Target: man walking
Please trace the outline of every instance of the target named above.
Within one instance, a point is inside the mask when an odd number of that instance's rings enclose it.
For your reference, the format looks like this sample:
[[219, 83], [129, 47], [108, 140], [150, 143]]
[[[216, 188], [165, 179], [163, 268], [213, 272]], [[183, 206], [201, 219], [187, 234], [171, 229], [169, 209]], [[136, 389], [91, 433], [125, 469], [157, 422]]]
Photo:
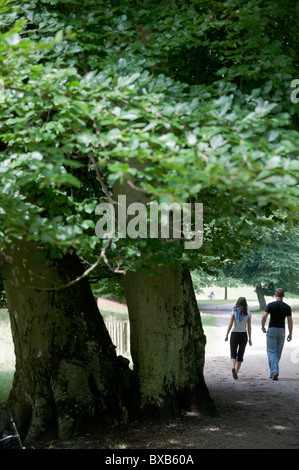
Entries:
[[[287, 318], [289, 334], [288, 333], [287, 341], [291, 341], [292, 337], [293, 323], [292, 318], [291, 307], [283, 302], [284, 293], [284, 289], [278, 288], [275, 293], [276, 300], [267, 305], [261, 321], [262, 331], [267, 334], [267, 352], [270, 371], [270, 378], [274, 380], [278, 380], [279, 370], [279, 364], [285, 340], [285, 318]], [[265, 328], [266, 319], [270, 313], [270, 319], [267, 332]]]

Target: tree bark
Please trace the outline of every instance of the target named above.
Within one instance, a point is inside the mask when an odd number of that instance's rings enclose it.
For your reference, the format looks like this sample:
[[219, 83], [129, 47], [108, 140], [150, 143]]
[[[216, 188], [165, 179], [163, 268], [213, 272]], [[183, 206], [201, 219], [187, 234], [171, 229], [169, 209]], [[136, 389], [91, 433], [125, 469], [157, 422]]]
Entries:
[[[131, 352], [134, 368], [134, 385], [131, 397], [130, 416], [141, 418], [155, 417], [164, 419], [179, 416], [185, 410], [195, 409], [214, 414], [215, 409], [204, 380], [203, 373], [206, 341], [194, 292], [190, 272], [179, 266], [177, 270], [169, 267], [158, 268], [149, 264], [150, 274], [129, 271], [123, 278], [130, 323]], [[145, 194], [137, 191], [125, 181], [123, 183], [117, 182], [113, 188], [113, 194], [115, 201], [119, 195], [126, 195], [127, 205], [137, 202], [147, 203], [149, 200]], [[124, 211], [123, 207], [116, 207], [116, 221], [119, 216], [119, 211]], [[140, 168], [140, 164], [135, 163], [135, 167]]]
[[[87, 279], [66, 289], [49, 291], [45, 289], [58, 285], [62, 286], [82, 273], [83, 269], [76, 254], [64, 256], [61, 260], [51, 260], [44, 256], [44, 250], [32, 243], [20, 243], [15, 245], [7, 252], [1, 267], [8, 302], [16, 360], [16, 368], [7, 408], [12, 408], [21, 433], [26, 436], [26, 443], [34, 442], [43, 432], [55, 427], [58, 431], [58, 438], [66, 438], [82, 431], [86, 425], [95, 420], [108, 424], [127, 419], [127, 413], [125, 395], [128, 391], [130, 376], [128, 364], [124, 358], [116, 356], [115, 349], [98, 309]], [[1, 418], [0, 433], [7, 424], [7, 413]]]
[[125, 291], [129, 314], [131, 333], [131, 352], [134, 365], [135, 394], [133, 398], [134, 407], [139, 416], [165, 418], [179, 416], [183, 410], [199, 410], [213, 414], [215, 410], [203, 377], [205, 343], [206, 339], [204, 333], [189, 271], [183, 269], [159, 268], [154, 275], [129, 272], [124, 278]]
[[256, 291], [259, 303], [259, 309], [265, 311], [266, 305], [266, 304], [263, 287], [261, 285], [257, 285], [259, 286], [256, 286]]

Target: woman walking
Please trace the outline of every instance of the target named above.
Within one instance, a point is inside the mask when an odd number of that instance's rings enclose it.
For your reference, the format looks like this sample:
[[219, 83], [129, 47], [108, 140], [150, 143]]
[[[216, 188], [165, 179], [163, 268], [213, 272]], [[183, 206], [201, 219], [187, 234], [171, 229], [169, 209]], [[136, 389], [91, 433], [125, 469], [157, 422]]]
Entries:
[[226, 336], [224, 341], [228, 341], [228, 336], [231, 329], [232, 329], [230, 340], [231, 359], [232, 373], [234, 379], [238, 379], [238, 373], [240, 369], [242, 363], [245, 350], [248, 340], [251, 347], [252, 343], [251, 338], [251, 313], [248, 309], [247, 302], [245, 297], [239, 297], [233, 310], [232, 311], [231, 318], [228, 327]]

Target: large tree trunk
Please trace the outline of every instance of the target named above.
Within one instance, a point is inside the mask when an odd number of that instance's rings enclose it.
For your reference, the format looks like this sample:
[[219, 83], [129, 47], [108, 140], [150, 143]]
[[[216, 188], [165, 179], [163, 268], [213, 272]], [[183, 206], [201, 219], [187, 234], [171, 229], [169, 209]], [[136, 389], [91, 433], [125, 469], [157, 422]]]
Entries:
[[256, 291], [259, 303], [259, 306], [260, 310], [265, 311], [266, 305], [266, 304], [263, 287], [261, 285], [257, 285], [259, 286], [256, 286]]
[[[204, 380], [203, 373], [206, 341], [197, 304], [190, 273], [180, 266], [176, 269], [166, 267], [160, 268], [150, 265], [151, 273], [128, 272], [123, 278], [130, 323], [131, 353], [134, 366], [134, 391], [131, 395], [131, 415], [139, 417], [150, 417], [165, 418], [179, 416], [183, 410], [197, 409], [214, 413], [215, 409]], [[121, 183], [117, 182], [114, 186], [113, 190], [114, 200], [120, 195], [125, 195], [127, 199], [127, 205], [137, 202], [148, 203], [146, 195], [133, 189], [127, 182]], [[116, 206], [116, 221], [125, 208]], [[141, 166], [136, 163], [136, 167]]]
[[[49, 291], [45, 289], [58, 285], [62, 286], [82, 273], [82, 267], [78, 257], [74, 254], [55, 261], [43, 256], [44, 250], [32, 243], [20, 243], [7, 252], [1, 267], [8, 302], [16, 360], [16, 367], [12, 389], [9, 396], [8, 407], [13, 408], [17, 424], [28, 443], [38, 438], [43, 431], [56, 427], [60, 438], [68, 437], [82, 430], [85, 425], [96, 419], [106, 424], [124, 420], [127, 414], [124, 396], [130, 381], [130, 373], [125, 359], [116, 356], [115, 350], [86, 279], [71, 287], [56, 291]], [[8, 419], [3, 415], [1, 422], [0, 433], [5, 427]]]
[[215, 412], [203, 377], [204, 355], [206, 339], [204, 333], [189, 271], [183, 269], [159, 268], [154, 275], [129, 272], [124, 278], [126, 297], [129, 313], [131, 333], [131, 352], [134, 365], [135, 383], [135, 394], [133, 398], [136, 410], [143, 417], [160, 417], [165, 418], [179, 416], [183, 410], [197, 409], [202, 411]]

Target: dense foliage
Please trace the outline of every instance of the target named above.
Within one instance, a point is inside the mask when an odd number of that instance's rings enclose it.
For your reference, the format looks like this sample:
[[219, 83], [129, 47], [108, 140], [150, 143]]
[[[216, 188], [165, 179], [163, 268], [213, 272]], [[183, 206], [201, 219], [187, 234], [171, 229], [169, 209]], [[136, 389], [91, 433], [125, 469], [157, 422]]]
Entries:
[[107, 254], [111, 265], [124, 269], [147, 265], [148, 259], [157, 264], [182, 261], [193, 267], [200, 265], [208, 271], [259, 243], [258, 226], [272, 223], [271, 214], [282, 208], [290, 221], [298, 217], [298, 105], [291, 102], [291, 82], [296, 76], [298, 41], [296, 34], [296, 10], [291, 2], [250, 1], [242, 4], [234, 0], [208, 2], [197, 0], [190, 2], [89, 0], [85, 2], [50, 0], [12, 2], [1, 0], [0, 71], [2, 84], [0, 110], [1, 179], [0, 204], [0, 244], [2, 249], [16, 238], [41, 241], [51, 248], [52, 257], [72, 249], [93, 262], [104, 245], [94, 234], [96, 205], [105, 199], [116, 181], [131, 179], [134, 188], [154, 200], [172, 202], [200, 201], [204, 204], [204, 244], [200, 250], [183, 252], [182, 243], [140, 239], [134, 240], [114, 239]]

